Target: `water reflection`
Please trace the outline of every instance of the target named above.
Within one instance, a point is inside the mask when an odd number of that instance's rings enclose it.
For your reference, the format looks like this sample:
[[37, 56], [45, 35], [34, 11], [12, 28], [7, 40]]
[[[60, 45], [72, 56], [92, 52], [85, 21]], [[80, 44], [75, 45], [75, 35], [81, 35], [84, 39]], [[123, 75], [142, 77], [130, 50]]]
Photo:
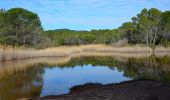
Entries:
[[41, 68], [36, 66], [32, 66], [35, 68], [30, 68], [24, 71], [15, 72], [12, 76], [6, 77], [0, 79], [0, 100], [14, 100], [18, 98], [27, 97], [32, 97], [39, 96], [41, 92], [43, 84], [43, 79], [42, 74], [44, 73], [44, 69]]
[[123, 76], [123, 72], [119, 72], [116, 70], [112, 70], [110, 69], [106, 66], [93, 66], [89, 64], [90, 65], [85, 65], [81, 66], [77, 65], [76, 67], [72, 68], [60, 68], [48, 69], [50, 68], [45, 69], [44, 80], [45, 80], [44, 83], [43, 89], [41, 95], [41, 96], [50, 95], [48, 94], [55, 95], [64, 94], [69, 92], [69, 88], [70, 88], [77, 85], [88, 83], [98, 83], [107, 84], [115, 82], [119, 82], [127, 80], [129, 80], [131, 79]]
[[153, 56], [137, 57], [138, 58], [132, 57], [112, 56], [106, 55], [108, 56], [78, 56], [70, 58], [52, 58], [34, 59], [18, 61], [12, 61], [8, 62], [0, 63], [0, 100], [12, 100], [20, 98], [31, 97], [50, 95], [56, 95], [61, 94], [68, 93], [70, 88], [73, 86], [82, 84], [87, 83], [103, 83], [101, 84], [115, 83], [132, 79], [151, 79], [158, 80], [166, 82], [170, 82], [170, 56], [165, 56], [157, 57]]

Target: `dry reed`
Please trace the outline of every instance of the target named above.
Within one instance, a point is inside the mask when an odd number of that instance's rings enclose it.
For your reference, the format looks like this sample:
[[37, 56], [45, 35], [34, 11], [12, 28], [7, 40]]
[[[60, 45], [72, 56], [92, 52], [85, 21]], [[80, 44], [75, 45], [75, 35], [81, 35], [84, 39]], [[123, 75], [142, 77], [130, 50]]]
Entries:
[[[65, 46], [55, 47], [43, 49], [38, 50], [38, 49], [19, 48], [11, 47], [0, 47], [0, 61], [14, 60], [19, 59], [35, 58], [44, 57], [60, 57], [71, 56], [73, 54], [84, 52], [107, 52], [118, 53], [122, 53], [124, 55], [126, 53], [151, 53], [152, 51], [152, 49], [147, 47], [134, 46], [132, 47], [115, 47], [104, 45], [82, 45], [80, 46]], [[157, 47], [155, 50], [155, 52], [170, 52], [170, 48]]]

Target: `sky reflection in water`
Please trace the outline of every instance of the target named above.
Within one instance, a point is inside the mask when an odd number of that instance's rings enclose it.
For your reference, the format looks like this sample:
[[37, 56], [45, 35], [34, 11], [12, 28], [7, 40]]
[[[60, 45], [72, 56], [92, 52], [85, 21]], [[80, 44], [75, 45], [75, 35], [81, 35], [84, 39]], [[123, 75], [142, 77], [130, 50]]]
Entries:
[[61, 69], [57, 67], [52, 69], [46, 68], [43, 76], [44, 82], [42, 91], [41, 96], [50, 95], [56, 95], [68, 93], [70, 88], [77, 85], [88, 83], [100, 83], [104, 84], [115, 83], [123, 81], [129, 80], [131, 79], [124, 76], [123, 77], [123, 72], [119, 72], [116, 68], [115, 70], [111, 69], [106, 66], [95, 66], [95, 67], [90, 64], [89, 65], [77, 66], [73, 68], [65, 68]]

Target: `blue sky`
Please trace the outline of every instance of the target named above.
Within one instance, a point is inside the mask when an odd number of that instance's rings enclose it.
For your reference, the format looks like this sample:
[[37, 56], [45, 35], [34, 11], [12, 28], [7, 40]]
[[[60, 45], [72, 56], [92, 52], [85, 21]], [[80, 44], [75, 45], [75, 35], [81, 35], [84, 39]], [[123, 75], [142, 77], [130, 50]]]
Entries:
[[101, 29], [111, 29], [119, 27], [123, 22], [130, 21], [131, 17], [136, 15], [138, 13], [144, 8], [157, 8], [161, 10], [161, 11], [170, 10], [170, 0], [0, 0], [0, 8], [10, 9], [11, 8], [17, 7], [21, 7], [37, 13], [40, 17], [43, 26], [45, 30], [54, 29], [60, 29], [65, 28], [77, 30], [82, 30]]

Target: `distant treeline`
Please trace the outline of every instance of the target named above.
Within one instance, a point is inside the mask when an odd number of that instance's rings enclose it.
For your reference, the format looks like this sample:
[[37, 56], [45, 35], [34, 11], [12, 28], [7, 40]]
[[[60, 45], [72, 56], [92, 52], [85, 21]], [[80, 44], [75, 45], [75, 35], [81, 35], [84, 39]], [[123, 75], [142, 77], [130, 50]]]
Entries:
[[65, 29], [52, 30], [44, 31], [42, 27], [40, 19], [37, 14], [22, 8], [13, 8], [8, 10], [2, 9], [0, 11], [0, 44], [19, 46], [26, 46], [37, 47], [39, 48], [51, 46], [68, 45], [92, 44], [111, 44], [117, 46], [121, 46], [129, 44], [142, 44], [147, 45], [154, 48], [156, 44], [157, 45], [161, 45], [168, 46], [170, 45], [170, 11], [161, 12], [161, 11], [155, 8], [152, 8], [148, 10], [147, 9], [143, 9], [137, 16], [133, 17], [132, 18], [130, 22], [123, 23], [120, 27], [116, 29], [98, 30], [84, 31], [80, 31]]
[[43, 35], [46, 37], [50, 38], [50, 39], [54, 45], [72, 45], [89, 44], [110, 44], [115, 42], [119, 40], [120, 38], [120, 34], [116, 32], [116, 30], [112, 29], [114, 30], [99, 30], [83, 31], [78, 31], [65, 29], [61, 29], [59, 30], [51, 30], [45, 31]]

